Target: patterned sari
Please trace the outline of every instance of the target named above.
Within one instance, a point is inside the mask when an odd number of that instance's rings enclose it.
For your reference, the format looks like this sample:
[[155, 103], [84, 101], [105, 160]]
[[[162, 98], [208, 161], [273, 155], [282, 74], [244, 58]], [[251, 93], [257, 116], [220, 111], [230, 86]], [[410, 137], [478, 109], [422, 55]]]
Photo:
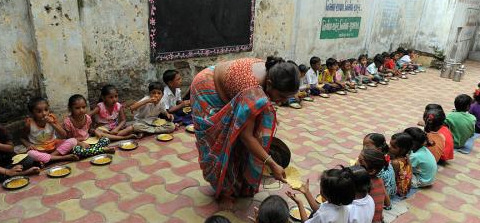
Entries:
[[[195, 127], [196, 145], [199, 153], [199, 162], [203, 173], [204, 179], [210, 183], [215, 191], [215, 197], [219, 198], [221, 194], [229, 196], [253, 196], [258, 190], [262, 175], [263, 162], [252, 155], [239, 139], [240, 132], [246, 127], [247, 120], [255, 119], [255, 134], [267, 153], [275, 130], [276, 117], [275, 112], [268, 98], [260, 86], [246, 88], [241, 91], [226, 104], [221, 98], [215, 89], [213, 77], [215, 68], [210, 67], [197, 74], [191, 86], [192, 119]], [[236, 75], [253, 75], [249, 72], [241, 72]]]

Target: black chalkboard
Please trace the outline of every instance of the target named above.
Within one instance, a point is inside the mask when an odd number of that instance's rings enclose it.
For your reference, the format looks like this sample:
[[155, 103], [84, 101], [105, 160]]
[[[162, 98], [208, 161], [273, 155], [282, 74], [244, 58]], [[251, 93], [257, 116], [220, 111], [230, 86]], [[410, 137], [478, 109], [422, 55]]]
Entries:
[[149, 0], [149, 6], [150, 14], [148, 23], [150, 34], [151, 62], [155, 62], [167, 60], [182, 59], [194, 57], [208, 56], [227, 53], [251, 50], [253, 45], [253, 32], [254, 0]]

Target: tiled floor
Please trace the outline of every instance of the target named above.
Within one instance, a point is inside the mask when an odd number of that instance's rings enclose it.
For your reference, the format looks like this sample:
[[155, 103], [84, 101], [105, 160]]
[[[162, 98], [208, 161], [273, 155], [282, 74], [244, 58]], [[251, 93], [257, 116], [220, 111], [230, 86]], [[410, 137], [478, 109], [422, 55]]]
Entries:
[[[112, 164], [107, 166], [91, 166], [89, 160], [68, 164], [74, 170], [71, 175], [62, 179], [47, 178], [44, 173], [31, 177], [31, 184], [26, 188], [16, 191], [0, 190], [0, 222], [201, 222], [207, 217], [218, 212], [229, 217], [234, 222], [244, 222], [252, 212], [253, 206], [258, 205], [262, 199], [272, 193], [284, 196], [285, 186], [279, 189], [263, 189], [252, 199], [238, 199], [234, 213], [219, 211], [219, 207], [211, 197], [212, 191], [202, 177], [197, 160], [198, 155], [192, 135], [180, 130], [174, 134], [175, 139], [167, 143], [158, 142], [152, 137], [140, 140], [140, 147], [133, 151], [117, 151]], [[359, 153], [363, 136], [371, 132], [381, 132], [389, 138], [393, 133], [415, 125], [421, 117], [425, 105], [432, 102], [439, 103], [448, 111], [453, 108], [453, 98], [460, 93], [472, 93], [478, 81], [476, 74], [480, 71], [480, 63], [468, 62], [468, 74], [462, 82], [440, 79], [438, 70], [430, 70], [407, 80], [391, 81], [390, 86], [381, 86], [345, 96], [335, 95], [328, 99], [316, 98], [315, 102], [305, 102], [302, 110], [279, 108], [278, 115], [280, 124], [277, 133], [291, 148], [293, 165], [299, 168], [305, 179], [310, 178], [312, 191], [318, 192], [318, 175], [325, 169], [340, 164], [345, 165]], [[476, 151], [469, 155], [455, 154], [456, 158], [444, 167], [440, 167], [435, 185], [431, 189], [422, 190], [407, 200], [409, 211], [398, 218], [395, 222], [480, 222], [480, 153]], [[269, 188], [279, 185], [266, 183]]]

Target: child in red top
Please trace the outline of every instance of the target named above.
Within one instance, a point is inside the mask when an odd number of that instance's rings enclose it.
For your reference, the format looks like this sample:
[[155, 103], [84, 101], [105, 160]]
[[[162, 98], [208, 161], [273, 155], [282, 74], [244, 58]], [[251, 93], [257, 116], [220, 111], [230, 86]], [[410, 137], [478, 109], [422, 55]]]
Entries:
[[398, 60], [398, 56], [396, 52], [389, 54], [386, 52], [385, 51], [382, 55], [384, 58], [384, 71], [385, 71], [394, 75], [392, 76], [397, 76], [401, 75], [401, 73], [400, 71], [396, 69], [394, 60]]
[[[450, 130], [446, 125], [442, 125], [438, 130], [434, 129], [432, 130], [432, 125], [427, 126], [424, 120], [422, 123], [425, 127], [424, 126], [424, 131], [428, 133], [435, 130], [441, 135], [445, 138], [445, 144], [443, 149], [443, 153], [440, 157], [440, 161], [445, 161], [450, 160], [454, 158], [454, 143], [453, 136]], [[440, 118], [444, 120], [446, 116], [443, 109], [441, 105], [437, 104], [428, 104], [425, 108], [423, 119], [428, 119], [428, 113], [433, 110], [437, 110], [438, 112], [438, 117], [436, 118]]]
[[[358, 158], [358, 163], [366, 169], [369, 174], [371, 178], [372, 186], [371, 190], [369, 194], [373, 199], [375, 203], [375, 213], [373, 218], [373, 222], [383, 222], [383, 209], [386, 197], [386, 189], [382, 179], [377, 177], [377, 174], [383, 169], [388, 167], [388, 162], [386, 156], [379, 150], [373, 147], [364, 147], [360, 154]], [[386, 206], [391, 206], [387, 202]]]

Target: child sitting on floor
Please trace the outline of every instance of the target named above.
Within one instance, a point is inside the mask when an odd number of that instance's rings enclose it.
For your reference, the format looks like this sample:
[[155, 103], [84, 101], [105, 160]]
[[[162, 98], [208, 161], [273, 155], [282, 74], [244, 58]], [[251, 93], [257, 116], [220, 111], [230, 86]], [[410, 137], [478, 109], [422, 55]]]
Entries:
[[386, 200], [387, 195], [385, 185], [383, 184], [383, 180], [377, 177], [378, 173], [383, 169], [388, 168], [388, 162], [385, 155], [380, 151], [374, 147], [364, 147], [360, 154], [358, 158], [358, 163], [366, 169], [369, 174], [371, 179], [372, 187], [370, 193], [375, 203], [375, 213], [373, 217], [373, 222], [383, 222], [383, 206], [390, 207], [389, 199], [387, 203]]
[[106, 137], [112, 140], [122, 140], [127, 139], [136, 138], [137, 136], [133, 134], [131, 129], [125, 129], [126, 119], [124, 111], [122, 104], [118, 102], [118, 92], [114, 85], [105, 85], [101, 90], [101, 96], [99, 102], [94, 109], [94, 110], [89, 113], [90, 117], [94, 116], [95, 135], [102, 137]]
[[319, 86], [319, 72], [321, 68], [321, 61], [319, 57], [311, 57], [310, 61], [310, 65], [311, 67], [307, 72], [305, 78], [306, 76], [306, 81], [309, 87], [310, 93], [312, 95], [321, 95], [319, 94], [326, 92], [321, 88]]
[[323, 85], [323, 89], [328, 93], [333, 93], [337, 91], [342, 90], [346, 87], [340, 83], [336, 78], [336, 74], [339, 67], [338, 64], [337, 60], [333, 58], [328, 58], [326, 62], [326, 65], [327, 69], [325, 69], [319, 77], [319, 83]]
[[[308, 67], [306, 65], [302, 64], [298, 66], [298, 68], [300, 72], [300, 85], [298, 93], [293, 97], [288, 99], [288, 101], [283, 105], [288, 105], [293, 108], [300, 109], [301, 107], [301, 102], [303, 98], [307, 97], [309, 93], [308, 84], [306, 81], [306, 77], [305, 76], [308, 71]], [[292, 61], [286, 61], [292, 63], [296, 65], [296, 63]]]
[[472, 114], [468, 113], [472, 100], [470, 96], [465, 94], [461, 94], [456, 97], [454, 102], [456, 110], [447, 115], [445, 122], [447, 124], [453, 135], [454, 141], [454, 147], [458, 152], [466, 154], [470, 153], [472, 149], [473, 144], [466, 144], [467, 140], [473, 136], [475, 131], [476, 118]]
[[191, 111], [185, 110], [184, 108], [190, 107], [190, 100], [182, 100], [182, 96], [180, 87], [182, 83], [182, 78], [179, 72], [175, 70], [168, 70], [163, 73], [163, 82], [167, 85], [164, 89], [162, 100], [164, 106], [166, 110], [170, 113], [174, 115], [173, 123], [180, 123], [184, 125], [189, 125], [193, 123], [192, 118]]
[[70, 115], [64, 118], [63, 127], [67, 133], [67, 137], [71, 138], [75, 138], [77, 141], [77, 147], [76, 145], [71, 152], [81, 158], [83, 158], [99, 154], [108, 153], [115, 153], [115, 150], [112, 148], [106, 147], [110, 142], [109, 138], [104, 137], [100, 137], [97, 143], [90, 145], [84, 142], [86, 140], [90, 137], [90, 133], [93, 132], [91, 128], [92, 121], [90, 116], [86, 113], [87, 109], [87, 103], [85, 98], [82, 95], [76, 94], [69, 98], [68, 104], [68, 108], [70, 112]]
[[426, 133], [418, 127], [412, 127], [408, 128], [403, 131], [408, 134], [412, 137], [413, 141], [412, 151], [409, 155], [409, 159], [411, 164], [413, 173], [412, 178], [412, 187], [417, 188], [429, 186], [434, 183], [437, 170], [437, 166], [435, 158], [432, 154], [426, 147], [432, 144], [428, 140]]
[[313, 217], [307, 220], [307, 218], [305, 210], [301, 200], [288, 190], [287, 195], [296, 203], [299, 208], [302, 222], [312, 223], [323, 222], [347, 222], [349, 217], [350, 217], [348, 205], [355, 199], [355, 183], [353, 179], [353, 175], [350, 169], [340, 166], [339, 170], [336, 168], [323, 171], [320, 181], [320, 193], [322, 197], [326, 202], [321, 203], [319, 207], [309, 190], [308, 181], [298, 189], [306, 198], [314, 212]]
[[411, 136], [405, 133], [397, 133], [392, 136], [390, 141], [389, 154], [391, 157], [391, 163], [394, 169], [395, 174], [396, 186], [397, 189], [396, 194], [402, 198], [405, 198], [409, 191], [411, 187], [412, 171], [412, 167], [409, 160], [408, 155], [410, 153], [413, 146], [413, 140]]
[[351, 64], [349, 60], [342, 60], [340, 63], [340, 69], [338, 69], [336, 76], [337, 81], [343, 86], [350, 89], [355, 89], [355, 82], [353, 78], [353, 73]]
[[378, 67], [379, 69], [382, 65], [383, 67], [383, 59], [381, 55], [379, 54], [377, 54], [374, 58], [373, 62], [370, 63], [367, 67], [367, 73], [372, 76], [373, 76], [373, 81], [378, 82], [383, 81], [384, 79], [380, 74], [378, 71]]
[[359, 64], [355, 67], [354, 68], [355, 73], [357, 77], [357, 84], [359, 85], [366, 84], [372, 82], [372, 81], [374, 77], [367, 72], [367, 67], [368, 59], [367, 55], [364, 54], [359, 56], [358, 61]]
[[[445, 161], [450, 160], [454, 158], [454, 143], [453, 136], [449, 128], [444, 123], [437, 132], [445, 138], [445, 144], [442, 156], [440, 157], [440, 161], [444, 162]], [[443, 109], [441, 105], [437, 104], [428, 104], [425, 108], [423, 119], [427, 118], [427, 112], [431, 111], [432, 110], [438, 110], [439, 114], [439, 116], [443, 117], [444, 120], [445, 118], [445, 114]], [[426, 127], [423, 129], [427, 133], [431, 131], [425, 126], [425, 122], [423, 120], [418, 123], [418, 125]]]
[[66, 137], [67, 134], [58, 121], [55, 115], [50, 112], [48, 100], [41, 97], [31, 98], [28, 104], [28, 109], [31, 116], [25, 119], [24, 136], [21, 140], [22, 144], [28, 149], [28, 155], [41, 164], [45, 164], [51, 161], [68, 161], [79, 160], [78, 156], [69, 153], [77, 143], [76, 138], [70, 138], [65, 140], [57, 139], [57, 135], [61, 137]]
[[[289, 211], [287, 203], [283, 198], [277, 195], [270, 195], [262, 201], [261, 205], [260, 205], [259, 209], [255, 208], [254, 212], [254, 216], [249, 218], [252, 222], [259, 223], [267, 223], [288, 222], [289, 218]], [[306, 215], [305, 210], [304, 213]]]
[[387, 52], [383, 52], [382, 55], [384, 59], [383, 70], [382, 72], [391, 74], [391, 76], [400, 76], [401, 74], [395, 67], [395, 63], [394, 61], [397, 54], [395, 53], [388, 54]]
[[375, 204], [373, 198], [369, 195], [371, 188], [371, 180], [369, 175], [365, 168], [359, 165], [350, 167], [353, 174], [353, 178], [355, 185], [355, 200], [348, 206], [349, 210], [349, 217], [348, 222], [354, 223], [367, 222], [372, 222], [375, 211]]
[[0, 125], [0, 183], [11, 177], [16, 176], [37, 174], [41, 171], [38, 167], [34, 167], [35, 164], [32, 158], [28, 156], [26, 157], [18, 163], [13, 164], [12, 159], [15, 156], [14, 147], [11, 136], [4, 127]]
[[371, 133], [366, 135], [363, 141], [363, 147], [371, 147], [375, 148], [380, 151], [386, 156], [385, 159], [388, 160], [388, 166], [386, 169], [382, 169], [376, 176], [382, 179], [386, 189], [387, 195], [385, 200], [385, 204], [390, 204], [390, 198], [396, 194], [396, 188], [395, 173], [393, 167], [390, 162], [389, 163], [390, 158], [388, 154], [389, 150], [389, 147], [383, 135], [378, 133]]
[[204, 223], [231, 223], [229, 219], [220, 215], [214, 215], [212, 216], [211, 216], [204, 221]]
[[442, 110], [436, 109], [432, 109], [426, 112], [425, 111], [423, 118], [424, 118], [425, 126], [424, 130], [427, 134], [428, 141], [432, 143], [427, 147], [435, 158], [436, 162], [438, 163], [440, 159], [444, 155], [445, 145], [445, 136], [438, 132], [443, 125], [445, 119], [445, 115]]
[[480, 89], [476, 89], [474, 93], [474, 100], [475, 102], [470, 106], [469, 113], [475, 116], [476, 120], [475, 129], [474, 135], [466, 141], [465, 146], [467, 148], [473, 148], [474, 143], [475, 139], [479, 137], [480, 135]]
[[408, 71], [410, 71], [417, 70], [419, 66], [418, 64], [414, 64], [412, 60], [414, 59], [416, 55], [414, 50], [409, 49], [406, 52], [397, 62], [400, 67]]
[[148, 87], [149, 91], [149, 95], [144, 97], [130, 106], [130, 110], [136, 114], [134, 115], [135, 123], [131, 126], [126, 128], [131, 128], [131, 130], [135, 132], [156, 133], [172, 133], [175, 129], [175, 125], [170, 122], [166, 122], [160, 126], [156, 126], [154, 122], [158, 119], [161, 115], [165, 117], [170, 121], [173, 121], [174, 118], [172, 114], [168, 113], [165, 109], [163, 103], [160, 102], [163, 96], [164, 89], [163, 85], [159, 82], [151, 82]]

